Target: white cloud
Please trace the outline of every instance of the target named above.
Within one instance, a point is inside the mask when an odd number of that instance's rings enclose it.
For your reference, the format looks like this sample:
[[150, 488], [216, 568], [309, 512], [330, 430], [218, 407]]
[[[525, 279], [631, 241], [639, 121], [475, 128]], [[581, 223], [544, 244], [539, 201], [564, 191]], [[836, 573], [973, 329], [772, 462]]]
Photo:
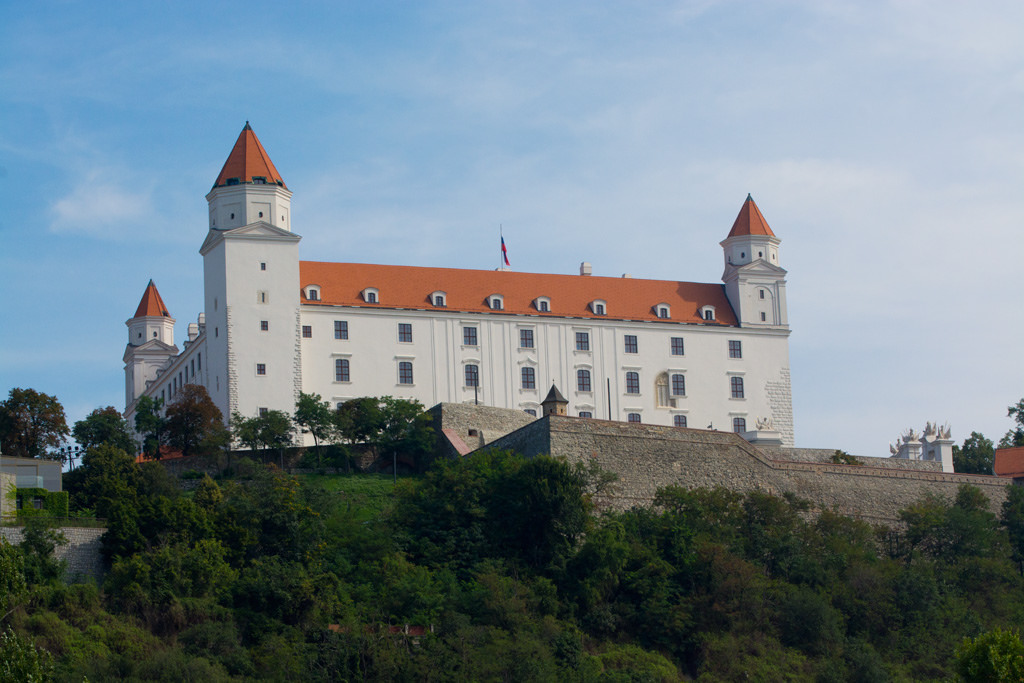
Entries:
[[95, 171], [82, 178], [68, 193], [53, 204], [51, 230], [57, 233], [79, 233], [101, 238], [110, 238], [124, 235], [127, 231], [138, 228], [139, 224], [155, 214], [151, 190], [131, 190], [101, 179], [101, 174]]

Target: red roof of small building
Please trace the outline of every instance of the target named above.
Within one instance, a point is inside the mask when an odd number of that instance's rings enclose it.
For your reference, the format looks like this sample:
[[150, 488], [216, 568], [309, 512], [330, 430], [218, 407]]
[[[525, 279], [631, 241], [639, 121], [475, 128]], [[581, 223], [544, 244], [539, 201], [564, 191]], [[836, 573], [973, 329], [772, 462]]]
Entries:
[[[525, 315], [713, 324], [734, 326], [738, 324], [722, 285], [627, 278], [545, 274], [424, 267], [301, 261], [300, 266], [301, 286], [319, 285], [321, 289], [318, 301], [301, 300], [304, 304], [358, 306], [391, 309], [434, 309], [430, 296], [433, 292], [445, 292], [445, 310], [479, 313], [488, 312]], [[378, 303], [370, 304], [363, 300], [361, 293], [366, 288], [379, 289]], [[714, 306], [716, 321], [703, 321], [699, 309], [705, 305]], [[595, 315], [589, 306], [597, 299], [606, 302], [606, 316]], [[496, 294], [503, 297], [502, 311], [493, 311], [488, 305], [489, 297]], [[540, 312], [533, 303], [537, 297], [550, 297], [549, 312]], [[671, 306], [669, 320], [659, 318], [655, 308], [659, 303]]]
[[1019, 447], [1003, 448], [999, 448], [995, 450], [994, 464], [993, 471], [997, 476], [1017, 478], [1024, 477], [1024, 446]]
[[755, 235], [762, 236], [775, 236], [770, 228], [750, 194], [748, 196], [741, 209], [728, 236], [730, 237]]
[[247, 121], [213, 186], [215, 187], [227, 185], [229, 180], [235, 180], [239, 183], [252, 183], [254, 178], [261, 178], [268, 184], [276, 184], [286, 188], [285, 184], [266, 151]]
[[151, 279], [148, 284], [134, 316], [135, 318], [149, 316], [154, 316], [171, 317], [155, 285]]

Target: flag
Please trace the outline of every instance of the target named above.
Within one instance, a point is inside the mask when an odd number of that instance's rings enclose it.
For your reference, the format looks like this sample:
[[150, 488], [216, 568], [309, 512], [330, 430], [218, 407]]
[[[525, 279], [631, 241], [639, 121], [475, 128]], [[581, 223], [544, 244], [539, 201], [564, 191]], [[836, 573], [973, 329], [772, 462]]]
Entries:
[[501, 250], [503, 259], [506, 266], [511, 266], [507, 255], [507, 251], [503, 236], [501, 238]]

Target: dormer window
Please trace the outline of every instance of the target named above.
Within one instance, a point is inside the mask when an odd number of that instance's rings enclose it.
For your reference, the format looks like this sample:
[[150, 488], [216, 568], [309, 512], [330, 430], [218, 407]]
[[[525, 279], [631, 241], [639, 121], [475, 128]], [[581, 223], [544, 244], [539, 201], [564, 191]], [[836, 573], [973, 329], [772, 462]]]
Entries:
[[715, 310], [714, 306], [709, 305], [705, 305], [699, 309], [700, 315], [701, 318], [706, 321], [715, 321]]
[[543, 297], [537, 297], [534, 301], [534, 305], [536, 309], [540, 312], [550, 312], [550, 298], [541, 296]]
[[657, 317], [661, 319], [668, 319], [671, 317], [670, 310], [670, 306], [666, 303], [660, 303], [654, 307]]
[[304, 295], [308, 301], [320, 301], [320, 289], [321, 289], [319, 285], [308, 285], [305, 289]]
[[436, 307], [446, 307], [446, 292], [442, 291], [434, 291], [430, 296], [430, 300], [432, 304]]
[[488, 299], [488, 305], [490, 309], [495, 310], [504, 310], [503, 301], [503, 296], [499, 294], [492, 294]]
[[376, 288], [365, 288], [361, 293], [363, 300], [367, 303], [374, 304], [379, 303], [379, 290]]
[[253, 184], [264, 185], [266, 184], [266, 178], [264, 177], [259, 177], [255, 176], [251, 179]]
[[602, 300], [595, 300], [591, 302], [590, 308], [593, 314], [601, 316], [606, 315], [606, 301]]
[[240, 179], [236, 177], [237, 178], [230, 178], [226, 179], [225, 184], [225, 185], [230, 186], [239, 185], [240, 183]]

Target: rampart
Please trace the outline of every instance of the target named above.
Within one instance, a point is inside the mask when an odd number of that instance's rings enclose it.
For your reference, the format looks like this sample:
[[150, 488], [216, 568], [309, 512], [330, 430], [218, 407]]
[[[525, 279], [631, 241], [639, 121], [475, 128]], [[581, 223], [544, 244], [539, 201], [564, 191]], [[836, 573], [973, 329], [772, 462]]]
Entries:
[[[70, 580], [86, 578], [102, 579], [103, 569], [100, 551], [101, 545], [100, 539], [107, 529], [100, 528], [61, 527], [57, 529], [67, 538], [68, 543], [57, 547], [54, 553], [55, 559], [67, 561], [65, 577]], [[0, 527], [0, 536], [13, 544], [20, 544], [22, 537], [22, 527]]]
[[1006, 496], [1007, 479], [991, 476], [942, 473], [938, 471], [781, 460], [774, 460], [736, 434], [549, 415], [489, 444], [488, 448], [512, 449], [529, 457], [547, 453], [574, 462], [594, 463], [618, 475], [617, 490], [597, 503], [618, 509], [650, 504], [659, 488], [672, 485], [694, 488], [724, 487], [738, 492], [761, 491], [776, 495], [791, 493], [809, 501], [816, 510], [832, 509], [870, 522], [887, 523], [898, 521], [898, 512], [928, 493], [951, 499], [961, 484], [977, 486], [988, 497], [992, 511], [997, 513]]
[[455, 457], [480, 448], [512, 432], [537, 421], [536, 418], [522, 411], [469, 404], [447, 403], [440, 403], [429, 409], [437, 443], [437, 453], [443, 457]]

